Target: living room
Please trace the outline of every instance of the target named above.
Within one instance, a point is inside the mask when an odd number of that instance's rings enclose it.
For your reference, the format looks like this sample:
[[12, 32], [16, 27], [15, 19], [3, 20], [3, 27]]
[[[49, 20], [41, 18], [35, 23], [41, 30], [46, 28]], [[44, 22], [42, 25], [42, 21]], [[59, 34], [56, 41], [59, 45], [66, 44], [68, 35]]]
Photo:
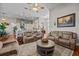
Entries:
[[79, 56], [79, 26], [78, 22], [79, 22], [78, 18], [79, 12], [79, 3], [0, 3], [0, 55], [3, 56]]

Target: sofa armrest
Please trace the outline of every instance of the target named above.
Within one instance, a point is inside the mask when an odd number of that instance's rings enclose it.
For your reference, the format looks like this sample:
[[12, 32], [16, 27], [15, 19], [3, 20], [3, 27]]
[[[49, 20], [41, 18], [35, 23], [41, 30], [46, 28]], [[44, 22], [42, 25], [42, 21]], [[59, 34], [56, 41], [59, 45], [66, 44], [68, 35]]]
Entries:
[[76, 39], [70, 39], [70, 43], [73, 44], [77, 43], [76, 42]]
[[23, 42], [26, 43], [26, 36], [23, 36]]
[[3, 46], [3, 44], [0, 40], [0, 50]]
[[26, 36], [23, 36], [23, 39], [26, 39]]
[[76, 40], [74, 39], [70, 39], [70, 47], [73, 51], [75, 48], [76, 44]]

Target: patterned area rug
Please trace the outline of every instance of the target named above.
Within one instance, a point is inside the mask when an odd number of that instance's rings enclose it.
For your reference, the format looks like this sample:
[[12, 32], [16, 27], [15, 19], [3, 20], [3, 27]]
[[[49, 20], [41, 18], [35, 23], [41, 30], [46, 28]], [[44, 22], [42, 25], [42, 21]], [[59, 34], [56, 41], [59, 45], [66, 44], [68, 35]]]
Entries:
[[[18, 56], [40, 56], [37, 51], [36, 46], [36, 42], [34, 42], [32, 43], [24, 44], [19, 46], [18, 49]], [[52, 56], [72, 56], [73, 52], [73, 51], [64, 47], [57, 45], [56, 45], [54, 50], [54, 54], [53, 52]]]

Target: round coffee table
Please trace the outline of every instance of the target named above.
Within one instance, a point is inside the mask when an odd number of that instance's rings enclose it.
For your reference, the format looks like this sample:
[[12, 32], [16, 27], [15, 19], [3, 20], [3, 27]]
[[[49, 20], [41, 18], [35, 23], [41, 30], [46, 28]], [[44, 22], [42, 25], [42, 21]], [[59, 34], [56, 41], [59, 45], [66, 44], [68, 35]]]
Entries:
[[49, 40], [48, 39], [48, 43], [43, 43], [41, 40], [41, 39], [37, 41], [37, 51], [40, 55], [44, 56], [48, 55], [52, 55], [54, 50], [55, 43], [53, 41]]

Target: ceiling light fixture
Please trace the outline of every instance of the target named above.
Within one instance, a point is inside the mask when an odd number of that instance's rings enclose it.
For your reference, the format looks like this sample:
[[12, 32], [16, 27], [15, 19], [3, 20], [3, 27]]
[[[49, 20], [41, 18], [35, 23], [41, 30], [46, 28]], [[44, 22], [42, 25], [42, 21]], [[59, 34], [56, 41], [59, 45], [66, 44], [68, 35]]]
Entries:
[[33, 10], [34, 11], [38, 12], [40, 10], [44, 9], [44, 5], [43, 7], [42, 4], [37, 3], [33, 3], [32, 5], [31, 3], [31, 8], [29, 8], [25, 7], [25, 9]]
[[38, 5], [40, 4], [35, 3], [34, 5], [33, 3], [33, 8], [32, 9], [37, 12], [38, 12], [40, 6]]

